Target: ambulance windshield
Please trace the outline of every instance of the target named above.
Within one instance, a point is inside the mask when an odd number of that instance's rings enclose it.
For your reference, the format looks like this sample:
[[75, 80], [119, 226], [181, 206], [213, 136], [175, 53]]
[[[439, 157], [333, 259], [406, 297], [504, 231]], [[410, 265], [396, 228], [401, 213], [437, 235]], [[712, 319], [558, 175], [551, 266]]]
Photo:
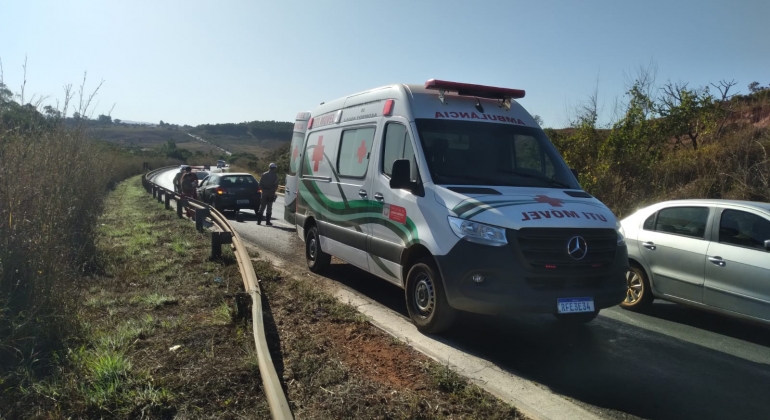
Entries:
[[580, 186], [543, 131], [537, 128], [508, 124], [447, 120], [417, 119], [416, 123], [423, 151], [425, 155], [433, 182], [437, 184], [458, 185], [511, 186], [572, 189], [580, 189]]

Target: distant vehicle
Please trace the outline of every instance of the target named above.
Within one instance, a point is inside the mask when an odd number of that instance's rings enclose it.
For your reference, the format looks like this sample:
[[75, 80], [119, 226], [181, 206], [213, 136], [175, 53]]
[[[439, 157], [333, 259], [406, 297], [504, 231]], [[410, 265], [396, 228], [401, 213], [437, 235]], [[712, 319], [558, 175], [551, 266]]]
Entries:
[[770, 203], [721, 200], [679, 200], [658, 203], [637, 211], [620, 222], [626, 233], [630, 266], [627, 276], [628, 289], [626, 299], [620, 306], [632, 310], [642, 310], [658, 298], [745, 319], [770, 323]]
[[217, 163], [217, 168], [224, 168], [226, 165], [225, 161], [223, 160], [218, 160]]
[[199, 183], [203, 180], [208, 176], [209, 176], [209, 172], [203, 171], [194, 171], [196, 172], [192, 172], [198, 177]]
[[623, 234], [611, 210], [580, 187], [577, 178], [530, 114], [514, 100], [525, 96], [522, 90], [434, 80], [421, 85], [389, 85], [326, 102], [308, 115], [299, 114], [296, 123], [308, 117], [307, 128], [297, 125], [289, 156], [293, 163], [288, 174], [297, 177], [294, 186], [287, 180], [286, 188], [297, 192], [294, 219], [299, 237], [304, 239], [307, 264], [311, 271], [322, 272], [334, 256], [405, 289], [406, 309], [420, 332], [436, 333], [449, 329], [458, 311], [495, 315], [516, 312], [553, 314], [558, 320], [570, 324], [590, 323], [602, 309], [618, 305], [625, 298], [628, 258]]
[[236, 211], [246, 208], [253, 209], [257, 212], [261, 196], [261, 190], [258, 182], [251, 174], [245, 173], [226, 173], [220, 174], [210, 174], [201, 184], [197, 190], [199, 199], [213, 206], [217, 211], [232, 210]]

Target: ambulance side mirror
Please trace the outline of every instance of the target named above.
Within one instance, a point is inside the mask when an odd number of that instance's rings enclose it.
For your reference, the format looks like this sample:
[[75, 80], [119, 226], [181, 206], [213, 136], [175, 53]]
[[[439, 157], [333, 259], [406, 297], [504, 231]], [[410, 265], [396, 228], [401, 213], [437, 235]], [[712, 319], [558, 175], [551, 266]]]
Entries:
[[409, 160], [405, 159], [398, 159], [393, 162], [392, 172], [390, 182], [390, 189], [404, 189], [411, 190], [416, 187], [416, 183], [411, 181], [411, 165]]

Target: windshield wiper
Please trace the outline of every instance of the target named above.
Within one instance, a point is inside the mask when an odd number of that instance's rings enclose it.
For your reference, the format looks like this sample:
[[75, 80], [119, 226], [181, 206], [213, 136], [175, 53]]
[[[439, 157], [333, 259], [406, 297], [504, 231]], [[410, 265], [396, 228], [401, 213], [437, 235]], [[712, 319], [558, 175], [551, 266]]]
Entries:
[[549, 178], [544, 175], [535, 175], [530, 173], [526, 173], [515, 170], [505, 170], [500, 172], [513, 174], [519, 176], [527, 178], [531, 178], [551, 183], [553, 185], [559, 186], [563, 188], [570, 189], [574, 189], [574, 187], [562, 182]]

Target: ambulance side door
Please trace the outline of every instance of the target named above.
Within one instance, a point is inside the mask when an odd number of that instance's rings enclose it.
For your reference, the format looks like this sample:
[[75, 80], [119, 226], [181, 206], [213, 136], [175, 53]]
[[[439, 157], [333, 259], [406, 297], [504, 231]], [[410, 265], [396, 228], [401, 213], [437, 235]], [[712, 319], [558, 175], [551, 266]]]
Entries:
[[373, 223], [368, 251], [369, 269], [372, 273], [397, 285], [403, 286], [400, 261], [401, 255], [411, 238], [408, 219], [415, 216], [418, 211], [417, 199], [421, 198], [407, 190], [395, 190], [390, 188], [390, 175], [392, 171], [393, 162], [398, 159], [407, 159], [411, 161], [411, 172], [412, 180], [417, 181], [419, 176], [414, 150], [413, 137], [410, 133], [410, 125], [406, 119], [401, 117], [392, 117], [385, 120], [384, 126], [379, 132], [372, 156], [376, 163], [372, 165], [372, 184], [373, 212], [378, 214], [378, 223]]

